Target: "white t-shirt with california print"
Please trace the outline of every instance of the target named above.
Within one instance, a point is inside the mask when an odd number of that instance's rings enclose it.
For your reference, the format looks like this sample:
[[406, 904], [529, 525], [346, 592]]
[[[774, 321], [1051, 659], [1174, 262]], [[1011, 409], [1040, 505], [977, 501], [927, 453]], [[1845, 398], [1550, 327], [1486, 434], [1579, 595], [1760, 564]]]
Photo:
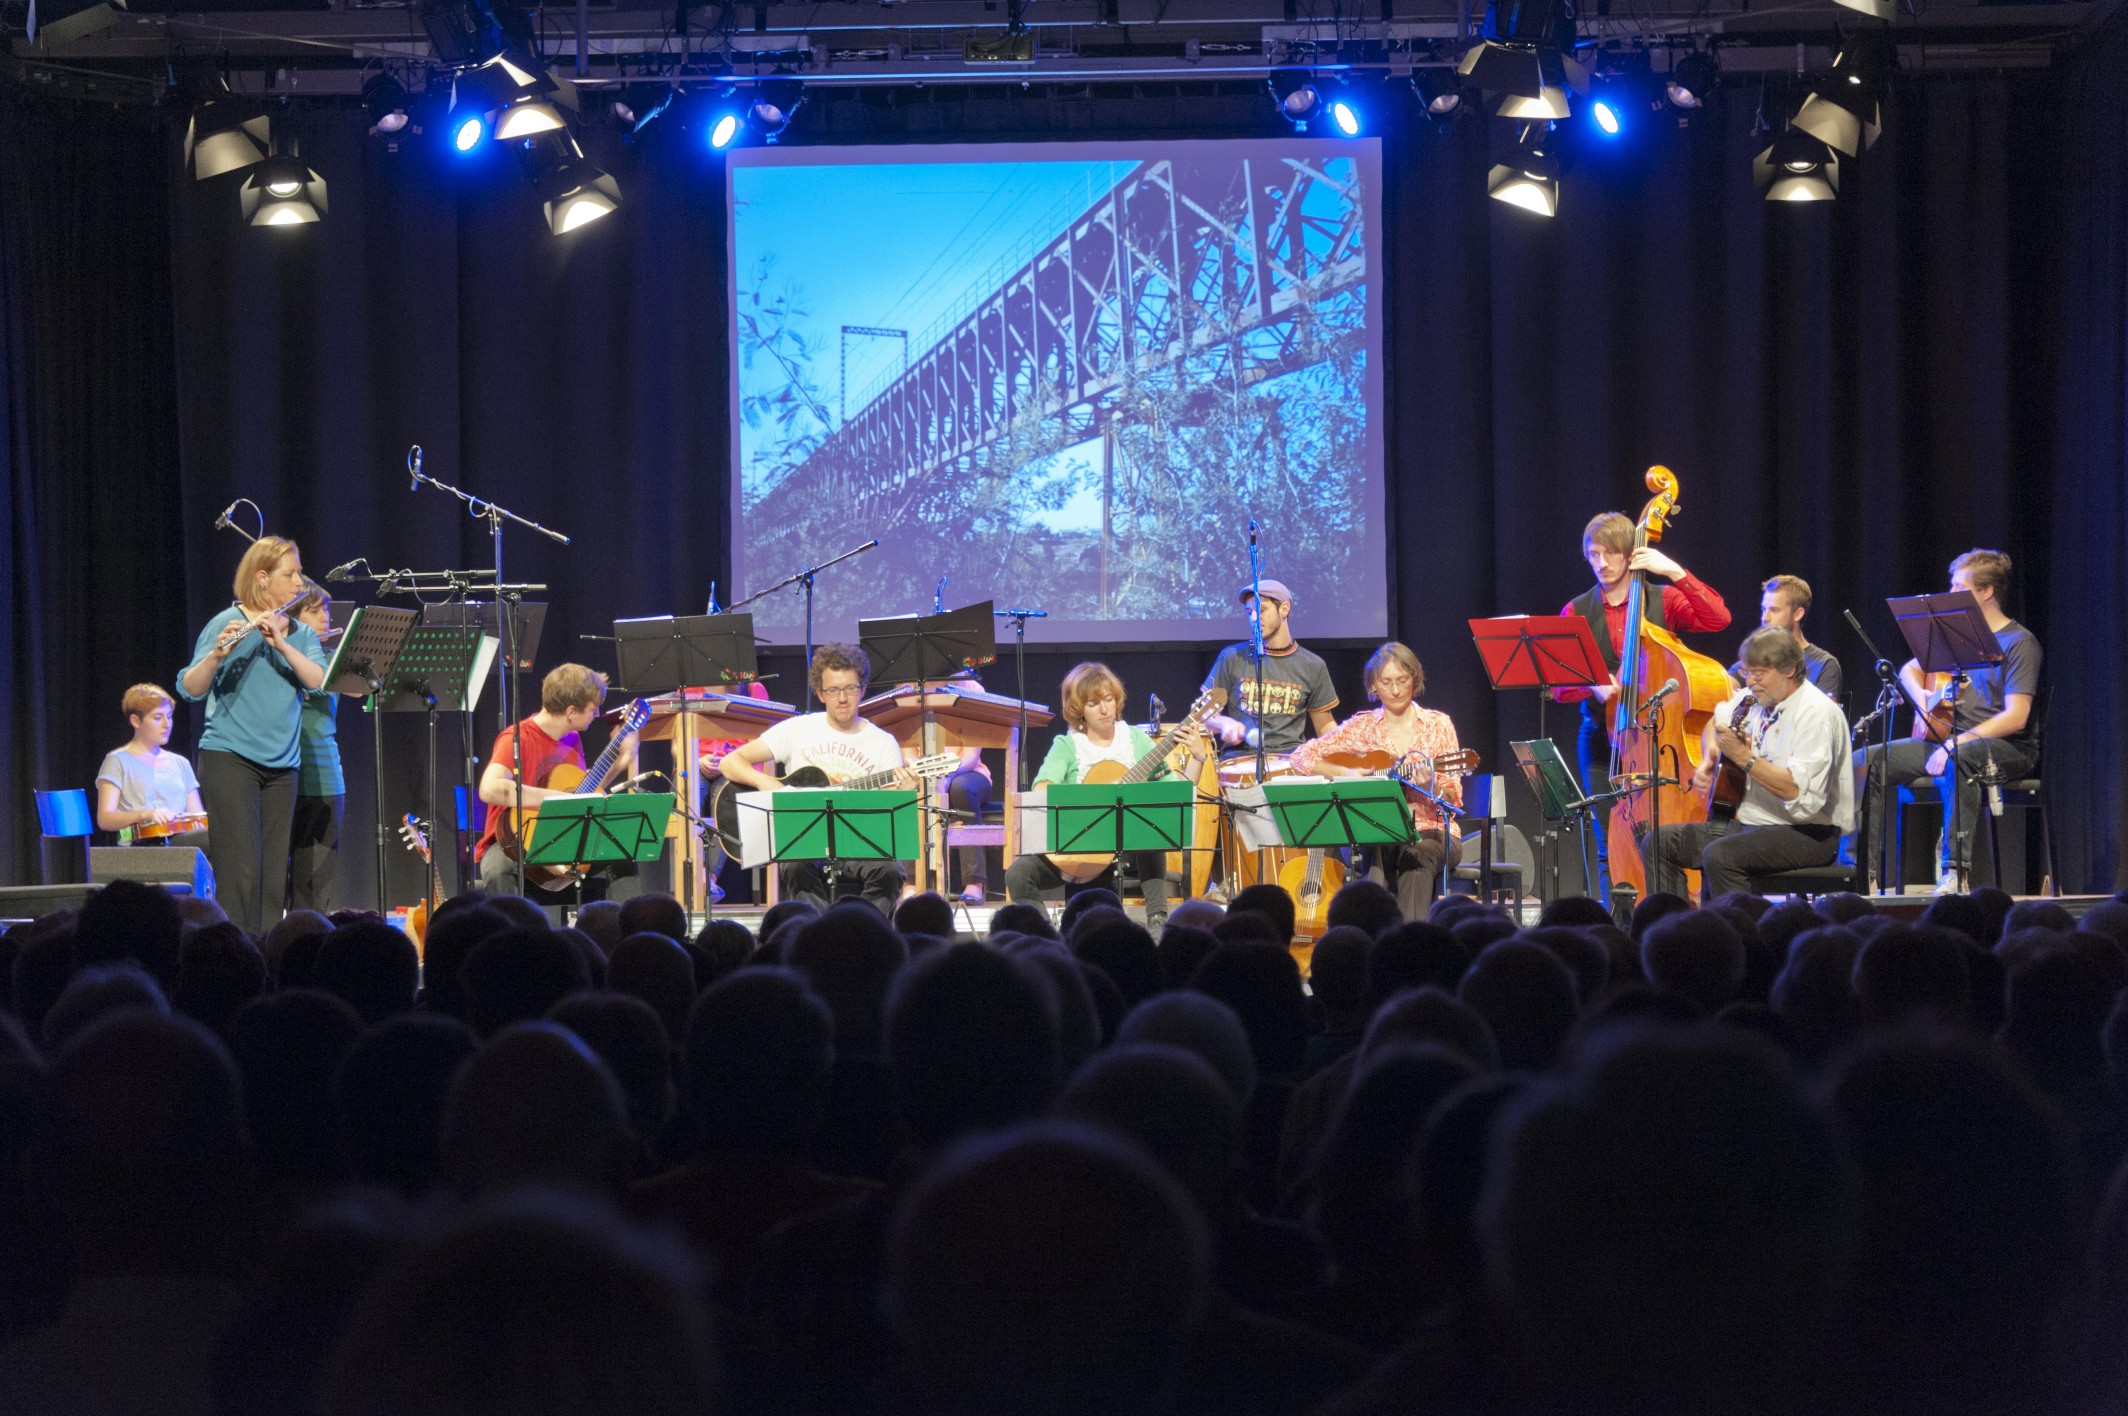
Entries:
[[895, 738], [883, 729], [861, 718], [850, 733], [834, 729], [823, 711], [782, 720], [766, 731], [758, 740], [769, 749], [785, 777], [804, 766], [817, 766], [836, 782], [894, 769], [902, 764], [901, 748]]

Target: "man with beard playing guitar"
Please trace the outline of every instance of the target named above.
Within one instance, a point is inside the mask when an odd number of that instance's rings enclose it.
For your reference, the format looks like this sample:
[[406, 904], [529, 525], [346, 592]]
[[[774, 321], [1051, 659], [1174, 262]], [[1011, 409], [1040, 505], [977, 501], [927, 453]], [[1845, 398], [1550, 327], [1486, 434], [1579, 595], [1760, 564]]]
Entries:
[[[821, 770], [831, 783], [891, 771], [895, 789], [915, 789], [918, 778], [903, 765], [902, 748], [892, 735], [858, 714], [871, 671], [868, 657], [859, 646], [831, 643], [817, 647], [808, 673], [811, 685], [824, 710], [785, 719], [720, 760], [717, 771], [726, 779], [747, 789], [774, 791], [786, 783], [760, 770], [766, 762], [780, 763], [787, 777], [808, 766]], [[842, 862], [840, 872], [859, 879], [861, 896], [890, 917], [898, 901], [904, 878], [900, 863], [893, 861]], [[803, 899], [824, 910], [833, 902], [833, 883], [819, 861], [801, 861], [779, 864], [778, 884], [782, 899]]]

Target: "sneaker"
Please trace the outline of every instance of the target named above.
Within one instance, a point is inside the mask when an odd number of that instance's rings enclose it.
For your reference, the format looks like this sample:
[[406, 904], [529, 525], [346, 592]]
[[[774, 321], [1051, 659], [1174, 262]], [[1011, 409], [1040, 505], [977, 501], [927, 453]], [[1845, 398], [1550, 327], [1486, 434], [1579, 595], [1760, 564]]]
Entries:
[[970, 905], [980, 905], [986, 902], [986, 891], [984, 885], [971, 883], [960, 892], [959, 898], [962, 903]]
[[1939, 868], [1937, 879], [1932, 892], [1933, 896], [1940, 897], [1965, 894], [1964, 871]]

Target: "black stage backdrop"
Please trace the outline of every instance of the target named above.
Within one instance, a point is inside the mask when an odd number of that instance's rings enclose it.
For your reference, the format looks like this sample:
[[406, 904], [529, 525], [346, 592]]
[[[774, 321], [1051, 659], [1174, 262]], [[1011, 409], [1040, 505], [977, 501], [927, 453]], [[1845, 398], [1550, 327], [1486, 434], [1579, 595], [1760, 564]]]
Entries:
[[[2044, 638], [2055, 701], [2046, 767], [2066, 885], [2112, 888], [2128, 841], [2118, 710], [2128, 659], [2128, 425], [2127, 26], [2117, 23], [2072, 63], [2041, 74], [1899, 81], [1878, 143], [1830, 207], [1770, 208], [1749, 187], [1757, 88], [1728, 89], [1703, 121], [1585, 157], [1550, 223], [1485, 200], [1486, 131], [1392, 123], [1386, 142], [1393, 623], [1429, 666], [1429, 695], [1495, 769], [1539, 720], [1533, 697], [1489, 690], [1463, 622], [1472, 615], [1551, 612], [1587, 583], [1577, 536], [1595, 510], [1638, 510], [1643, 468], [1662, 461], [1683, 477], [1684, 514], [1664, 546], [1727, 595], [1738, 625], [1697, 647], [1728, 660], [1770, 573], [1801, 573], [1818, 589], [1809, 630], [1868, 697], [1869, 657], [1837, 614], [1850, 605], [1891, 650], [1884, 595], [1941, 587], [1954, 553], [1992, 544], [2017, 558], [2011, 608]], [[172, 679], [204, 618], [222, 605], [243, 538], [210, 523], [238, 495], [262, 504], [269, 530], [297, 538], [313, 574], [360, 554], [377, 567], [485, 567], [486, 525], [402, 472], [409, 444], [424, 446], [428, 471], [571, 534], [568, 548], [511, 527], [504, 569], [552, 603], [538, 669], [571, 658], [609, 668], [612, 617], [698, 610], [727, 561], [726, 286], [722, 170], [677, 128], [593, 147], [627, 195], [617, 216], [557, 240], [509, 164], [454, 171], [422, 152], [386, 153], [347, 111], [294, 115], [305, 157], [331, 181], [329, 221], [295, 233], [240, 226], [232, 178], [197, 184], [178, 169], [174, 120], [0, 100], [0, 281], [9, 484], [0, 677], [7, 710], [0, 871], [33, 880], [40, 863], [31, 789], [84, 783], [125, 730], [115, 705], [129, 682]], [[893, 141], [1275, 133], [1260, 95], [1042, 98], [934, 91], [837, 97], [801, 109], [792, 140]], [[350, 778], [340, 897], [373, 900], [370, 721], [347, 702], [339, 730]], [[1145, 691], [1185, 704], [1213, 648], [1114, 654], [1139, 717]], [[419, 718], [386, 721], [386, 807], [428, 813]], [[1045, 702], [1076, 655], [1051, 648], [1028, 655], [1029, 696]], [[1367, 645], [1325, 646], [1348, 712]], [[394, 849], [389, 896], [404, 903], [418, 888], [410, 859]], [[771, 652], [780, 698], [800, 693], [798, 654]], [[1242, 528], [1206, 526], [1233, 541], [1236, 583], [1247, 568]], [[1302, 639], [1336, 640], [1299, 606]], [[1010, 690], [1009, 651], [985, 680]], [[1571, 711], [1551, 710], [1549, 729], [1570, 738]], [[463, 749], [446, 725], [443, 774]]]

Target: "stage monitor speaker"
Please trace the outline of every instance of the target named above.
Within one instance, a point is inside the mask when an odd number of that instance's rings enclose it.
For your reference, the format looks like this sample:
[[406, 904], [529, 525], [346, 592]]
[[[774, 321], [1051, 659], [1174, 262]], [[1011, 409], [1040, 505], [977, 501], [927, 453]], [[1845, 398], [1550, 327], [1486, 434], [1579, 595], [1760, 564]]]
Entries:
[[121, 878], [161, 885], [175, 893], [211, 898], [213, 894], [213, 874], [203, 851], [195, 847], [91, 847], [88, 876], [92, 885], [102, 885]]
[[78, 909], [93, 890], [93, 886], [77, 882], [36, 885], [0, 886], [0, 921], [34, 920], [63, 909]]

